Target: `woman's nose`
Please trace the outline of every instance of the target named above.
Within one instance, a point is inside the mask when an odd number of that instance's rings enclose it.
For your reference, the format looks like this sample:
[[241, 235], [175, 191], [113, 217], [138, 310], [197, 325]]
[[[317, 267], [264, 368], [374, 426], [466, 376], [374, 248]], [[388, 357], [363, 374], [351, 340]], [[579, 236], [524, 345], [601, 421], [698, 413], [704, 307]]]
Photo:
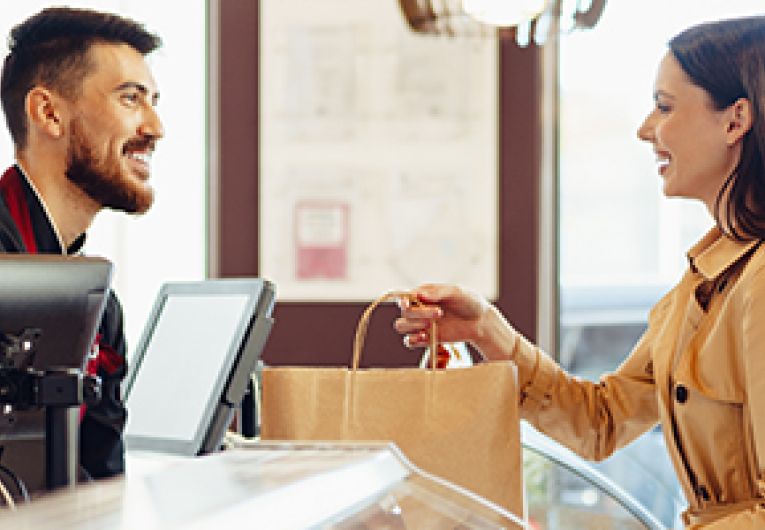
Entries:
[[653, 142], [654, 138], [655, 138], [654, 134], [653, 119], [653, 113], [650, 113], [644, 120], [637, 130], [637, 135], [640, 140], [648, 142]]

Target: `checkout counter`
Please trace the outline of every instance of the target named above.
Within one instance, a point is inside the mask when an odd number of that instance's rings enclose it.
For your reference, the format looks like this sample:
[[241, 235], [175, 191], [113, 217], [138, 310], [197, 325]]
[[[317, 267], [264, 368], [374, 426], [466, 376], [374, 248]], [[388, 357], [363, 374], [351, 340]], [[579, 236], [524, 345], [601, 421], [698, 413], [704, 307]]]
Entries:
[[144, 530], [245, 528], [275, 530], [298, 529], [356, 530], [369, 529], [439, 529], [467, 529], [486, 530], [527, 528], [519, 518], [483, 499], [415, 468], [390, 444], [298, 444], [242, 442], [228, 450], [199, 458], [186, 458], [137, 453], [129, 454], [127, 471], [124, 477], [62, 490], [17, 509], [0, 513], [0, 527], [21, 530], [52, 528], [63, 530]]

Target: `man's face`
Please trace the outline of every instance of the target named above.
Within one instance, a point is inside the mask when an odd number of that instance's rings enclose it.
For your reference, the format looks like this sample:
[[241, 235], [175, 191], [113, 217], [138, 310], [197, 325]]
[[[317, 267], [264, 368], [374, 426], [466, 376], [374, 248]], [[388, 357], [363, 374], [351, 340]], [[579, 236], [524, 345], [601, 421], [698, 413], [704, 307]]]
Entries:
[[66, 176], [100, 206], [133, 213], [143, 213], [149, 209], [153, 201], [153, 190], [149, 183], [151, 157], [156, 141], [163, 136], [162, 125], [154, 109], [158, 95], [154, 81], [141, 53], [126, 45], [96, 44], [90, 48], [89, 56], [94, 65], [93, 71], [83, 80], [81, 92], [73, 104], [74, 113], [69, 123], [69, 141], [66, 165]]

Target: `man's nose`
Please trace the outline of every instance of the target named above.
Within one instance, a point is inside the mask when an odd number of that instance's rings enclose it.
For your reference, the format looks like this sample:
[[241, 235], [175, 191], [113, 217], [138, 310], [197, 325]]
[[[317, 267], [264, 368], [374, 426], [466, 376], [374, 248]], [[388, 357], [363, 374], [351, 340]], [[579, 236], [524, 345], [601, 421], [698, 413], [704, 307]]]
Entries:
[[147, 106], [144, 115], [144, 117], [138, 131], [142, 136], [149, 136], [158, 139], [164, 137], [164, 128], [155, 107], [151, 106]]

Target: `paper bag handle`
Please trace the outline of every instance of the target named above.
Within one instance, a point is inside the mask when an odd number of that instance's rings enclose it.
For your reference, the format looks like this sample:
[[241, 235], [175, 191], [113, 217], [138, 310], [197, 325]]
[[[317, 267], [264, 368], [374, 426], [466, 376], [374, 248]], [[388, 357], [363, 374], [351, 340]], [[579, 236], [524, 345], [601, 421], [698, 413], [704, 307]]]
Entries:
[[[356, 329], [353, 352], [352, 369], [354, 371], [358, 370], [361, 354], [364, 344], [368, 327], [372, 312], [382, 303], [390, 301], [395, 301], [402, 298], [408, 299], [413, 305], [421, 305], [421, 303], [413, 293], [398, 291], [392, 291], [383, 295], [371, 303], [365, 310], [360, 319]], [[437, 346], [436, 325], [435, 320], [431, 320], [430, 325], [430, 370], [436, 370]]]

